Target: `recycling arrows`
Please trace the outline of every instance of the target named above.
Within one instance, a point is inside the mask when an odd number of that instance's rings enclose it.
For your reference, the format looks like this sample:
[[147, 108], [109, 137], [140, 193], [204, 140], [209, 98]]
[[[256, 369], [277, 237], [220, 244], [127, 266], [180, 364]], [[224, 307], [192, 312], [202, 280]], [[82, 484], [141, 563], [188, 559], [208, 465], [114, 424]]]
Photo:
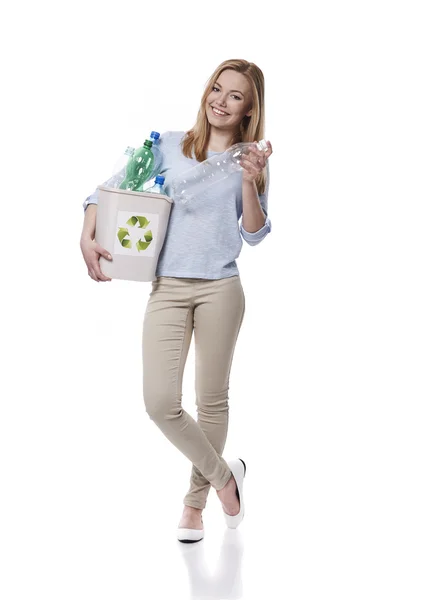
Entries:
[[[132, 243], [130, 238], [128, 229], [123, 227], [119, 227], [119, 231], [117, 232], [117, 236], [122, 246], [126, 248], [132, 248]], [[127, 225], [144, 229], [149, 225], [150, 221], [148, 221], [146, 217], [142, 216], [131, 216], [126, 223]], [[146, 250], [149, 245], [153, 239], [152, 231], [148, 230], [136, 243], [136, 245], [138, 252]]]

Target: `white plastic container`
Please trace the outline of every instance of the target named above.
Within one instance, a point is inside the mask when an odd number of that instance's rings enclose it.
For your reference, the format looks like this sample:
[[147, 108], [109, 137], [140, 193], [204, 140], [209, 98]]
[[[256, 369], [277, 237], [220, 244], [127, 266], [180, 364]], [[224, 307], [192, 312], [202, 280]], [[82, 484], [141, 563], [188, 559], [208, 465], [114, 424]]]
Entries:
[[99, 261], [102, 272], [108, 277], [118, 279], [137, 281], [152, 281], [156, 279], [155, 273], [159, 257], [166, 235], [168, 222], [173, 200], [166, 195], [98, 186], [98, 201], [97, 206], [95, 240], [112, 255], [112, 260], [108, 260], [101, 255]]

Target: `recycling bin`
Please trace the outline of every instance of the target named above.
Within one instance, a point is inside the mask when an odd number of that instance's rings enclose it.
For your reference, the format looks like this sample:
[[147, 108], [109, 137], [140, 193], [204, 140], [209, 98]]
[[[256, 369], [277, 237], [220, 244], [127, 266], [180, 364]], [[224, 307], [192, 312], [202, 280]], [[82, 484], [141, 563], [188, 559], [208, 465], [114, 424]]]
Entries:
[[113, 256], [111, 261], [101, 255], [99, 260], [101, 271], [109, 278], [137, 281], [152, 281], [156, 279], [155, 273], [159, 256], [165, 239], [171, 208], [174, 201], [166, 195], [147, 192], [141, 192], [98, 186], [98, 198], [96, 220], [95, 240]]

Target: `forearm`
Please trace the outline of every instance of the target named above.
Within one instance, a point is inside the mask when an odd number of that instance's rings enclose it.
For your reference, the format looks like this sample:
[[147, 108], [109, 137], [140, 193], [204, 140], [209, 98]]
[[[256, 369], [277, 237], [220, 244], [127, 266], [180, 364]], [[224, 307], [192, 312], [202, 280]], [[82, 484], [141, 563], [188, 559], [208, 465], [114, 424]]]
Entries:
[[266, 220], [266, 216], [263, 211], [260, 204], [256, 185], [255, 181], [251, 181], [243, 180], [242, 185], [242, 226], [247, 232], [252, 233], [261, 229], [264, 225]]
[[81, 235], [81, 239], [94, 239], [96, 222], [97, 204], [89, 204], [84, 214], [84, 221], [82, 233]]

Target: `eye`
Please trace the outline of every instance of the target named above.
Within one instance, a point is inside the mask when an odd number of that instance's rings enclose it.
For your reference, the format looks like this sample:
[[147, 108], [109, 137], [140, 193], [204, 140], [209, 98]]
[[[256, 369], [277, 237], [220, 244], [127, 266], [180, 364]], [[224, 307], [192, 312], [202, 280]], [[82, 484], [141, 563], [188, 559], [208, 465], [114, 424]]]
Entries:
[[[214, 86], [213, 85], [212, 91], [220, 91], [218, 87]], [[238, 100], [242, 100], [239, 96], [235, 95], [232, 95], [232, 97], [237, 99]]]

